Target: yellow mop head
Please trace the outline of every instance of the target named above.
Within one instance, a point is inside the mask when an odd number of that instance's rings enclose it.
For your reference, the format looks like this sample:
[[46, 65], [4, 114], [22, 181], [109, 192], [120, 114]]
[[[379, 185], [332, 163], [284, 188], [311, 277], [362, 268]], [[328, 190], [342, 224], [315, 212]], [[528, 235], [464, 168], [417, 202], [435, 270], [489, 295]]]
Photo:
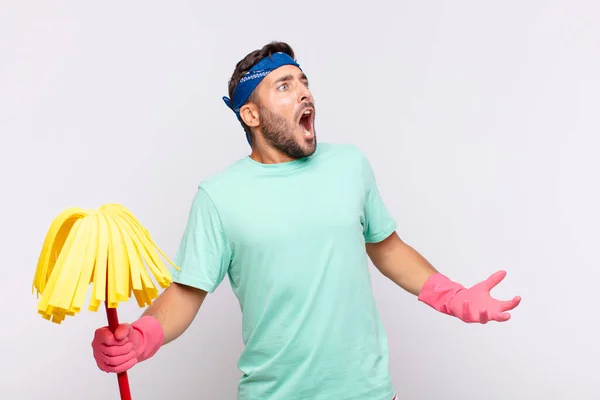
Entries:
[[82, 309], [89, 286], [93, 283], [89, 311], [97, 311], [103, 301], [110, 308], [117, 308], [119, 302], [127, 302], [133, 292], [140, 308], [149, 305], [158, 297], [158, 290], [151, 279], [144, 265], [144, 260], [162, 289], [166, 287], [172, 282], [172, 277], [160, 258], [158, 252], [174, 267], [178, 268], [154, 243], [149, 233], [125, 207], [117, 204], [106, 204], [95, 210], [87, 210], [75, 207], [67, 209], [58, 215], [52, 223], [44, 241], [33, 282], [32, 291], [37, 290], [38, 304], [38, 312], [43, 318], [59, 324], [63, 321], [66, 315], [73, 316]]

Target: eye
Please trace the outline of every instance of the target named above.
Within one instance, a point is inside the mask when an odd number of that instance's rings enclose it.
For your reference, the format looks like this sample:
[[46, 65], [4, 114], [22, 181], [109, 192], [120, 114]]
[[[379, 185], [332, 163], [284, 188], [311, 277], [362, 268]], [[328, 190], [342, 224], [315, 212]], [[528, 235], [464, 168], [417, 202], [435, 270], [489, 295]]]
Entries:
[[287, 83], [284, 83], [280, 85], [278, 89], [280, 90], [284, 90], [287, 89], [288, 85]]

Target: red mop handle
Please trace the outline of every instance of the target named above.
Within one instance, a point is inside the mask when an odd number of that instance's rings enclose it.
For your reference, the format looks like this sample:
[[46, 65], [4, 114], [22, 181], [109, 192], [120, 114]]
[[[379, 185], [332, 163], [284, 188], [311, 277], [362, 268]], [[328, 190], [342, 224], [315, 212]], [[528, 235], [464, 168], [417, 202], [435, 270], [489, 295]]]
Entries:
[[[129, 383], [128, 378], [127, 371], [122, 372], [117, 374], [117, 376], [121, 400], [131, 400], [131, 396]], [[118, 316], [116, 308], [109, 308], [107, 303], [105, 301], [105, 305], [109, 328], [112, 333], [114, 333], [119, 324]]]
[[[119, 324], [117, 309], [108, 307], [108, 286], [110, 281], [108, 279], [108, 267], [107, 270], [106, 293], [105, 307], [107, 316], [109, 330], [114, 334]], [[125, 371], [117, 374], [119, 388], [121, 400], [131, 400], [131, 396], [129, 383], [128, 378], [127, 371]]]

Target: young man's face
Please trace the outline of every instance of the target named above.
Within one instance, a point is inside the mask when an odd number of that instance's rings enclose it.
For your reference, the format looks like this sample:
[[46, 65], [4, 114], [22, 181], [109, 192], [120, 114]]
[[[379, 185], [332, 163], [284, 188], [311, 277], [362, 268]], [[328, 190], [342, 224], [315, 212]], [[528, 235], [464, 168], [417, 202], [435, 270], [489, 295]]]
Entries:
[[259, 120], [257, 126], [260, 130], [267, 143], [293, 158], [301, 158], [313, 154], [316, 148], [316, 137], [314, 125], [315, 110], [313, 97], [308, 87], [308, 80], [299, 68], [290, 65], [280, 67], [266, 76], [256, 89]]

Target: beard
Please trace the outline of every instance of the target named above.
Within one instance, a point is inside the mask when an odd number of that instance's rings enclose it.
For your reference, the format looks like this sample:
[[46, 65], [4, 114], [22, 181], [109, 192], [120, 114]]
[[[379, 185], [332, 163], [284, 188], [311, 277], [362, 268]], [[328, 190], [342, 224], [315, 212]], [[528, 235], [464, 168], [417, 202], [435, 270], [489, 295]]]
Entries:
[[[292, 124], [280, 115], [272, 112], [268, 109], [260, 106], [259, 111], [261, 123], [261, 130], [265, 140], [270, 145], [293, 159], [297, 159], [307, 157], [315, 153], [317, 140], [315, 131], [314, 139], [300, 143], [296, 136], [295, 132], [299, 126]], [[307, 103], [308, 106], [314, 107], [312, 103]], [[313, 131], [314, 129], [314, 118], [313, 120]], [[298, 114], [294, 120], [298, 119]]]

